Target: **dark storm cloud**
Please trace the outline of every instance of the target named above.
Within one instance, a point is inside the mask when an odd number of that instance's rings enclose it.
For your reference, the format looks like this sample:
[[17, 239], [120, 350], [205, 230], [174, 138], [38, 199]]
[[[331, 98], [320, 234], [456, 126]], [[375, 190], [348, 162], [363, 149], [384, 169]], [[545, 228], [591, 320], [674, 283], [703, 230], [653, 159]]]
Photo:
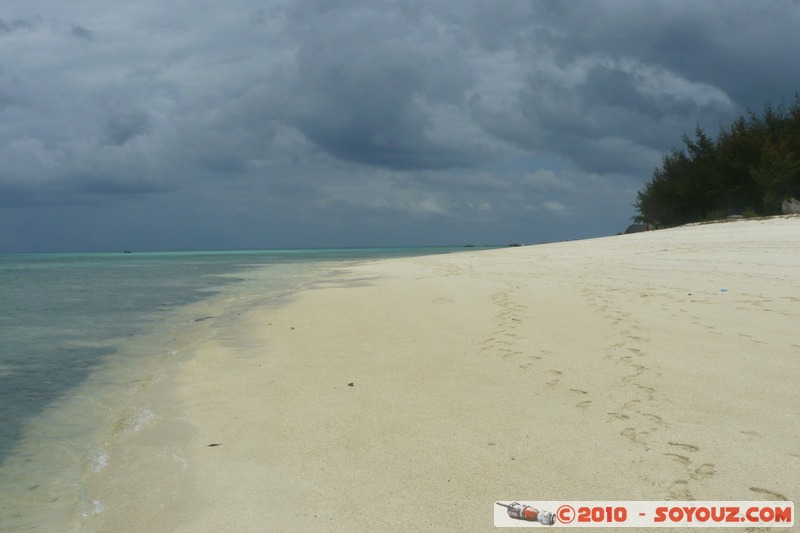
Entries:
[[567, 62], [598, 53], [614, 58], [634, 57], [647, 64], [661, 66], [695, 82], [710, 84], [723, 90], [734, 99], [751, 105], [751, 99], [759, 100], [765, 92], [796, 83], [797, 77], [784, 68], [790, 50], [798, 50], [800, 35], [794, 30], [800, 20], [797, 1], [783, 0], [755, 3], [711, 0], [702, 2], [679, 1], [667, 2], [636, 1], [616, 2], [597, 2], [582, 0], [577, 2], [551, 2], [537, 13], [550, 31], [540, 34], [543, 43], [556, 53], [561, 61]]
[[[646, 172], [653, 151], [663, 152], [680, 143], [680, 135], [698, 124], [715, 133], [718, 127], [741, 114], [746, 106], [761, 106], [765, 99], [791, 97], [797, 85], [798, 75], [785, 67], [786, 51], [799, 49], [800, 37], [789, 29], [799, 23], [797, 7], [782, 1], [757, 5], [705, 2], [701, 3], [669, 2], [556, 2], [516, 11], [517, 19], [501, 44], [524, 51], [534, 65], [511, 105], [501, 110], [482, 99], [477, 115], [482, 124], [504, 138], [529, 149], [539, 148], [559, 153], [591, 172]], [[494, 27], [497, 16], [475, 21]], [[487, 39], [491, 47], [499, 46], [495, 32]], [[608, 146], [618, 147], [603, 156], [600, 152]], [[527, 30], [528, 40], [518, 37]]]
[[192, 217], [215, 215], [218, 228], [244, 227], [257, 239], [262, 225], [292, 228], [289, 236], [307, 242], [370, 234], [363, 226], [404, 228], [423, 243], [427, 226], [502, 234], [514, 228], [546, 227], [546, 217], [572, 217], [571, 225], [618, 230], [627, 223], [635, 193], [667, 152], [698, 124], [714, 136], [720, 126], [770, 99], [776, 104], [800, 91], [800, 74], [791, 61], [800, 49], [800, 7], [793, 2], [573, 1], [438, 2], [371, 0], [311, 1], [199, 0], [191, 8], [150, 0], [105, 7], [41, 0], [33, 8], [22, 1], [5, 8], [0, 24], [0, 206], [134, 202], [139, 215], [178, 202], [189, 235]]
[[435, 126], [431, 111], [435, 106], [462, 105], [475, 77], [463, 52], [439, 30], [419, 18], [378, 3], [362, 5], [352, 11], [327, 6], [294, 11], [290, 19], [297, 33], [297, 52], [288, 118], [308, 139], [323, 149], [345, 160], [398, 169], [452, 168], [473, 165], [487, 157], [476, 143], [458, 143], [430, 134]]
[[74, 25], [69, 33], [76, 38], [88, 41], [94, 41], [95, 37], [94, 32], [91, 31], [79, 25]]
[[112, 115], [106, 120], [104, 135], [107, 143], [111, 145], [120, 146], [124, 144], [134, 137], [145, 134], [150, 130], [150, 119], [146, 113], [138, 111], [132, 112], [119, 112]]
[[11, 20], [7, 20], [0, 18], [0, 35], [23, 29], [29, 30], [33, 28], [33, 23], [27, 20], [17, 19]]

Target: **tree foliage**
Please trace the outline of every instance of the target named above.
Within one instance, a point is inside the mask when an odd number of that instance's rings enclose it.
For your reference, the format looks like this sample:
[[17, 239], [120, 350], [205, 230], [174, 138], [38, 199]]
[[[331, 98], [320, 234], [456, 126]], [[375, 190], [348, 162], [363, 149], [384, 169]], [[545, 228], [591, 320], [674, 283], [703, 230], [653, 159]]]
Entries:
[[781, 106], [776, 109], [767, 103], [761, 116], [749, 110], [747, 118], [741, 117], [722, 130], [714, 141], [698, 127], [693, 138], [683, 135], [684, 149], [674, 149], [663, 158], [661, 167], [654, 170], [652, 179], [637, 195], [635, 206], [639, 213], [635, 221], [671, 226], [719, 218], [734, 214], [749, 213], [759, 215], [780, 214], [782, 201], [791, 197], [800, 198], [800, 94], [797, 94], [793, 105], [787, 109]]

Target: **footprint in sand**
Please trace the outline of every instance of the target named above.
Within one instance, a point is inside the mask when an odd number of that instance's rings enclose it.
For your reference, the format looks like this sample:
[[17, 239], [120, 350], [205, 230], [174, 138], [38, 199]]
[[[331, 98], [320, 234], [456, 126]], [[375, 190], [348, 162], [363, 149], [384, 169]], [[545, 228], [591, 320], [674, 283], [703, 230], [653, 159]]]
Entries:
[[[590, 400], [584, 400], [575, 405], [577, 406], [576, 407], [583, 409], [585, 409], [589, 407], [589, 405], [593, 402]], [[586, 395], [589, 393], [588, 392], [580, 389], [570, 388], [569, 391], [580, 395]]]
[[750, 487], [749, 490], [756, 493], [761, 494], [768, 496], [773, 500], [778, 501], [789, 501], [789, 498], [780, 493], [757, 487]]
[[675, 461], [680, 463], [685, 466], [689, 466], [691, 462], [689, 458], [689, 457], [677, 454], [671, 453], [664, 453], [663, 455], [667, 456], [674, 460]]
[[644, 438], [650, 433], [647, 431], [637, 431], [637, 429], [632, 427], [628, 427], [621, 431], [620, 435], [625, 437], [635, 444], [646, 444]]
[[543, 356], [539, 355], [529, 355], [528, 357], [532, 362], [528, 363], [524, 363], [518, 366], [521, 368], [527, 369], [533, 366], [533, 361], [541, 361]]
[[641, 403], [641, 400], [637, 399], [633, 399], [625, 403], [621, 408], [623, 410], [630, 410], [634, 408], [635, 404]]
[[659, 416], [654, 414], [648, 413], [641, 413], [643, 417], [644, 417], [655, 423], [656, 425], [661, 426], [667, 426], [668, 424]]
[[689, 444], [680, 443], [672, 442], [668, 442], [669, 445], [681, 448], [690, 452], [695, 452], [699, 451], [699, 447]]
[[705, 463], [696, 468], [692, 476], [695, 479], [706, 479], [712, 477], [716, 475], [715, 465], [710, 463]]
[[667, 499], [675, 501], [690, 501], [695, 499], [690, 492], [688, 486], [688, 480], [680, 479], [674, 481], [669, 490]]
[[[636, 378], [643, 374], [645, 370], [645, 367], [640, 365], [635, 364], [631, 364], [634, 370], [634, 373], [626, 376], [621, 379], [622, 382], [629, 382], [635, 378]], [[640, 388], [645, 388], [642, 386], [637, 384], [636, 386]], [[650, 389], [650, 393], [654, 392], [654, 389], [648, 388]]]
[[645, 392], [648, 397], [649, 400], [653, 400], [654, 396], [655, 390], [654, 388], [635, 383], [634, 382], [634, 386], [644, 392]]

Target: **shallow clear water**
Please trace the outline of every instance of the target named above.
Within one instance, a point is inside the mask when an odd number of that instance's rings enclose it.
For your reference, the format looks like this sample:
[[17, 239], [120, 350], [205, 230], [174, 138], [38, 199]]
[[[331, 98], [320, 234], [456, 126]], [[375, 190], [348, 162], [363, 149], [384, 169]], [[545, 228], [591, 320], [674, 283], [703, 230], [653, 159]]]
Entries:
[[[103, 511], [81, 494], [81, 477], [88, 471], [103, 469], [106, 456], [90, 436], [106, 423], [109, 404], [124, 402], [124, 393], [139, 381], [142, 365], [150, 365], [151, 375], [158, 376], [158, 368], [203, 335], [206, 303], [247, 295], [252, 306], [254, 293], [258, 303], [267, 305], [333, 271], [340, 264], [356, 261], [457, 251], [457, 249], [409, 249], [301, 250], [242, 252], [114, 254], [50, 254], [0, 255], [0, 532], [32, 528], [69, 531], [78, 526], [67, 517], [78, 507], [84, 515]], [[121, 431], [137, 431], [153, 413], [132, 410]]]

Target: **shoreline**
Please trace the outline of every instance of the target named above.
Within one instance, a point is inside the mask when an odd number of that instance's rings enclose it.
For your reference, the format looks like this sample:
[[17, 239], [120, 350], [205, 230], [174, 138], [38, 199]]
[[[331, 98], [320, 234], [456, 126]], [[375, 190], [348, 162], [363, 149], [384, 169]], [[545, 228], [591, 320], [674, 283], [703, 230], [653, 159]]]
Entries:
[[[180, 364], [170, 387], [178, 424], [159, 434], [158, 450], [180, 441], [185, 473], [168, 502], [147, 498], [166, 478], [153, 464], [118, 470], [113, 463], [88, 489], [103, 496], [104, 511], [83, 522], [87, 532], [125, 527], [143, 531], [288, 530], [491, 530], [494, 500], [796, 500], [800, 466], [799, 409], [800, 345], [793, 337], [800, 311], [800, 219], [781, 217], [670, 229], [625, 236], [364, 263], [291, 296], [281, 307], [246, 309]], [[153, 451], [154, 435], [143, 431], [140, 452]]]
[[[130, 443], [140, 441], [141, 430], [157, 436], [161, 428], [173, 427], [163, 450], [150, 443], [151, 455], [169, 456], [164, 467], [181, 472], [181, 457], [172, 448], [192, 428], [189, 424], [183, 432], [173, 430], [183, 424], [170, 392], [170, 381], [183, 361], [192, 355], [195, 347], [214, 337], [216, 326], [235, 319], [235, 314], [243, 307], [279, 305], [283, 298], [320, 276], [314, 271], [325, 270], [346, 259], [347, 251], [324, 255], [332, 261], [302, 261], [305, 255], [264, 252], [256, 254], [227, 253], [221, 260], [206, 261], [209, 254], [192, 254], [187, 270], [184, 254], [158, 254], [148, 259], [113, 256], [108, 262], [109, 254], [53, 254], [41, 265], [27, 254], [17, 263], [47, 270], [48, 266], [66, 264], [68, 273], [86, 271], [99, 274], [91, 286], [78, 292], [70, 275], [54, 275], [51, 285], [62, 282], [74, 293], [66, 296], [48, 291], [55, 301], [77, 301], [76, 296], [110, 306], [93, 328], [88, 313], [78, 313], [63, 322], [57, 313], [42, 313], [33, 324], [54, 329], [50, 340], [63, 354], [75, 349], [75, 356], [64, 359], [62, 371], [77, 373], [86, 368], [86, 374], [79, 383], [47, 398], [33, 394], [26, 399], [42, 401], [41, 410], [16, 418], [20, 432], [0, 466], [0, 530], [42, 528], [52, 531], [77, 531], [84, 519], [104, 511], [104, 494], [90, 494], [86, 484], [111, 465], [123, 461]], [[0, 368], [9, 377], [37, 364], [43, 365], [40, 372], [27, 374], [30, 380], [49, 385], [51, 379], [61, 384], [57, 357], [36, 359], [48, 353], [49, 344], [31, 335], [27, 361], [12, 343]], [[112, 275], [121, 260], [134, 265], [131, 284]], [[83, 350], [105, 350], [107, 354], [90, 365], [81, 355]], [[14, 408], [14, 391], [25, 391], [25, 381], [18, 389], [3, 390], [9, 407]], [[147, 293], [154, 285], [166, 288], [147, 300]], [[35, 292], [27, 303], [28, 313], [38, 305]], [[171, 267], [178, 267], [193, 279], [182, 280]], [[145, 291], [130, 303], [128, 290]], [[150, 274], [166, 268], [164, 277]], [[263, 263], [261, 268], [251, 268], [254, 263]], [[17, 345], [27, 340], [24, 333]]]

